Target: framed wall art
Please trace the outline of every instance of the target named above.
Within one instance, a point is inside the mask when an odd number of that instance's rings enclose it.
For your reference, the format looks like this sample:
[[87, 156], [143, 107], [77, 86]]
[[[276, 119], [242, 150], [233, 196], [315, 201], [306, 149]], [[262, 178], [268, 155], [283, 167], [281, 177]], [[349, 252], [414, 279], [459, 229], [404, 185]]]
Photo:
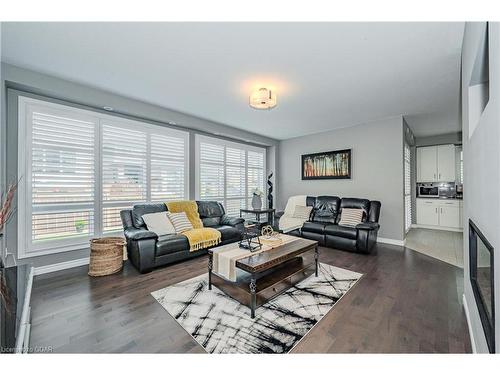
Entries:
[[302, 155], [301, 159], [302, 163], [302, 180], [333, 179], [351, 179], [351, 149], [346, 149], [344, 150], [339, 150]]

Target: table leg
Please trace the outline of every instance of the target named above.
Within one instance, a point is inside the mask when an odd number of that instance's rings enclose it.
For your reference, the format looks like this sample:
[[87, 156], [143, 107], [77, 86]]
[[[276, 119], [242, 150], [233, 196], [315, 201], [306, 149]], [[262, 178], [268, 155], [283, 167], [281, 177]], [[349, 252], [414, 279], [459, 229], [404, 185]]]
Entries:
[[256, 298], [256, 281], [255, 277], [252, 277], [249, 286], [251, 294], [251, 303], [250, 307], [251, 309], [251, 317], [252, 319], [255, 318]]
[[213, 254], [209, 254], [208, 267], [208, 289], [211, 290], [212, 288], [212, 278], [213, 260]]
[[315, 247], [315, 276], [318, 277], [318, 273], [319, 257], [319, 248], [317, 244]]

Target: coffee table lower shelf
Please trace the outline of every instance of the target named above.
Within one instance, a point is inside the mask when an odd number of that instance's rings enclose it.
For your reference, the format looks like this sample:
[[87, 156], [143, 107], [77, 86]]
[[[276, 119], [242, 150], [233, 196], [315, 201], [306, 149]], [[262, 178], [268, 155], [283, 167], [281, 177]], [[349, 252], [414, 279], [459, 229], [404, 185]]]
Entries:
[[211, 284], [208, 289], [213, 285], [242, 304], [251, 308], [251, 317], [255, 318], [255, 309], [284, 292], [302, 280], [315, 273], [316, 267], [315, 262], [306, 262], [301, 255], [268, 270], [258, 274], [252, 274], [244, 272], [233, 282], [221, 277], [215, 273], [211, 272]]

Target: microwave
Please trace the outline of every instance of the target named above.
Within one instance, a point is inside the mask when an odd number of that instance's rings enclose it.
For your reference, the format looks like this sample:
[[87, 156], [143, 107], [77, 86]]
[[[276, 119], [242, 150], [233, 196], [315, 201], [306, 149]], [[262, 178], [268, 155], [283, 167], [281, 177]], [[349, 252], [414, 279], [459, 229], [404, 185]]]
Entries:
[[418, 188], [418, 196], [421, 197], [439, 197], [439, 187], [434, 185], [419, 185]]

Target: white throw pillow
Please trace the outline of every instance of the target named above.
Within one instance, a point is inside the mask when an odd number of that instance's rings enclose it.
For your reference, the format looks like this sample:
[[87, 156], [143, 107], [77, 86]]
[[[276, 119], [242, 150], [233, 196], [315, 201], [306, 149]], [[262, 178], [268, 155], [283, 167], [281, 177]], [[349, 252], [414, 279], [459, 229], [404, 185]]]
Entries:
[[362, 222], [363, 213], [363, 209], [357, 209], [343, 208], [341, 212], [341, 218], [339, 224], [339, 225], [344, 226], [354, 227]]
[[313, 207], [309, 206], [296, 205], [293, 213], [292, 217], [295, 218], [306, 220], [309, 220], [310, 215], [312, 208]]
[[141, 215], [149, 231], [151, 231], [155, 233], [159, 236], [171, 234], [175, 234], [176, 232], [175, 228], [170, 220], [167, 216], [167, 212], [166, 211], [162, 212], [158, 212]]
[[174, 213], [168, 212], [167, 213], [168, 217], [172, 223], [175, 229], [176, 233], [182, 233], [188, 230], [194, 229], [192, 224], [189, 220], [185, 212]]

